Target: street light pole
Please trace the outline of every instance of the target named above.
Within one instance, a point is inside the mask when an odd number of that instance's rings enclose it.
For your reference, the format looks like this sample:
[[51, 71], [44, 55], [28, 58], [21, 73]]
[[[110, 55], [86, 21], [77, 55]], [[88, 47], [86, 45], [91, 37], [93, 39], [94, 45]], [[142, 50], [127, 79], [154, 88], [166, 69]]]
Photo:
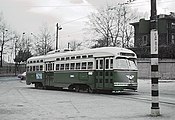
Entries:
[[58, 37], [59, 37], [58, 33], [60, 29], [61, 31], [62, 27], [61, 28], [57, 22], [56, 27], [56, 38], [55, 45], [56, 43], [55, 48], [55, 50], [58, 50], [58, 47], [60, 47], [60, 42]]
[[[15, 40], [15, 58], [13, 59], [16, 59], [17, 53], [17, 41], [18, 37], [16, 35]], [[17, 69], [17, 62], [15, 60], [15, 75], [16, 77]]]

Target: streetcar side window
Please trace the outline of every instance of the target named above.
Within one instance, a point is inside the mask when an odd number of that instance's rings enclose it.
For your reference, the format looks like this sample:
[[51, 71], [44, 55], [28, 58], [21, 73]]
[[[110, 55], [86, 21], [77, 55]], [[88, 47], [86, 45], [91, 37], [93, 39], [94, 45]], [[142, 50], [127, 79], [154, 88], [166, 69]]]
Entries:
[[69, 70], [69, 63], [68, 63], [66, 64], [65, 65], [65, 70]]
[[87, 58], [87, 56], [85, 55], [83, 55], [82, 58]]
[[66, 60], [69, 60], [70, 58], [71, 57], [66, 57]]
[[61, 57], [61, 60], [65, 60], [64, 56], [62, 59]]
[[56, 70], [59, 70], [59, 64], [56, 64]]
[[52, 63], [48, 64], [48, 70], [52, 70], [52, 64], [50, 64]]
[[48, 64], [46, 64], [46, 72], [48, 69]]
[[35, 71], [35, 66], [33, 66], [33, 71]]
[[93, 58], [93, 55], [88, 55], [88, 58]]
[[60, 69], [60, 70], [64, 70], [64, 64], [61, 64]]
[[43, 71], [43, 65], [40, 65], [40, 71]]
[[103, 60], [100, 60], [100, 67], [99, 65], [100, 69], [103, 69]]
[[75, 56], [74, 56], [72, 57], [71, 58], [71, 59], [75, 59]]
[[36, 71], [39, 71], [39, 66], [36, 66]]
[[30, 71], [29, 66], [27, 66], [27, 71]]
[[75, 65], [75, 63], [71, 63], [70, 68], [72, 71], [74, 69]]
[[60, 58], [56, 58], [57, 61], [60, 61]]
[[54, 70], [54, 63], [52, 63], [52, 70]]
[[113, 59], [110, 59], [110, 69], [113, 69]]
[[82, 62], [82, 66], [81, 69], [86, 69], [86, 62]]
[[80, 69], [80, 63], [76, 63], [76, 69]]
[[98, 69], [98, 60], [96, 60], [96, 69]]
[[109, 59], [106, 59], [105, 68], [108, 69], [109, 69]]
[[93, 62], [88, 62], [88, 69], [93, 69]]
[[32, 71], [32, 66], [30, 66], [30, 71]]
[[82, 57], [80, 56], [76, 56], [76, 59], [80, 59]]

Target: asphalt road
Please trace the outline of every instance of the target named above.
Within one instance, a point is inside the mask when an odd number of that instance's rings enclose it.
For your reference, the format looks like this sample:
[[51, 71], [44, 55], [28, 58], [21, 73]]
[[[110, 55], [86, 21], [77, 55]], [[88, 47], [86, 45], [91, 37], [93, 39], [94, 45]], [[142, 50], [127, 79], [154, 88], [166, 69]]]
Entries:
[[175, 113], [175, 81], [164, 81], [159, 83], [160, 93], [160, 106], [161, 116], [155, 118], [150, 116], [151, 104], [150, 87], [151, 89], [150, 80], [139, 80], [139, 85], [138, 92], [131, 92], [108, 94], [93, 94], [81, 92], [80, 93], [67, 91], [49, 90], [34, 89], [34, 85], [27, 86], [24, 81], [20, 82], [20, 80], [14, 77], [9, 78], [0, 78], [0, 120], [124, 120], [128, 119], [133, 120], [148, 120], [146, 119], [155, 120], [174, 120], [175, 118], [174, 111]]

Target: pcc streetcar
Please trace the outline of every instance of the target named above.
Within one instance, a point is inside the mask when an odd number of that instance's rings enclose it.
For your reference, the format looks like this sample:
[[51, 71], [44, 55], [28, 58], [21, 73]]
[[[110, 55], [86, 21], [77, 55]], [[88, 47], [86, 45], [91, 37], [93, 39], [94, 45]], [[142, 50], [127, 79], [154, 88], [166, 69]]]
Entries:
[[34, 84], [36, 88], [43, 87], [41, 88], [56, 87], [62, 89], [68, 89], [77, 91], [82, 90], [86, 90], [89, 92], [93, 92], [102, 90], [109, 91], [122, 91], [126, 89], [137, 90], [137, 74], [138, 72], [136, 58], [137, 58], [136, 54], [132, 51], [128, 49], [116, 47], [101, 47], [103, 48], [98, 48], [83, 50], [76, 51], [56, 52], [52, 52], [48, 54], [40, 56], [35, 56], [28, 59], [27, 62], [26, 83], [27, 85]]

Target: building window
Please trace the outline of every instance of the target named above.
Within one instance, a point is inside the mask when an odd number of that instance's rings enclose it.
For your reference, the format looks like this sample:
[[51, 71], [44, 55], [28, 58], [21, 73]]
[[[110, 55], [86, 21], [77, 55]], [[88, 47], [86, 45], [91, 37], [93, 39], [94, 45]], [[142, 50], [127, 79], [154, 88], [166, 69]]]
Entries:
[[147, 45], [148, 43], [147, 39], [147, 35], [145, 35], [142, 37], [143, 45]]
[[172, 34], [171, 37], [171, 43], [174, 44], [175, 44], [175, 34]]
[[171, 23], [171, 28], [174, 29], [175, 29], [175, 23]]

